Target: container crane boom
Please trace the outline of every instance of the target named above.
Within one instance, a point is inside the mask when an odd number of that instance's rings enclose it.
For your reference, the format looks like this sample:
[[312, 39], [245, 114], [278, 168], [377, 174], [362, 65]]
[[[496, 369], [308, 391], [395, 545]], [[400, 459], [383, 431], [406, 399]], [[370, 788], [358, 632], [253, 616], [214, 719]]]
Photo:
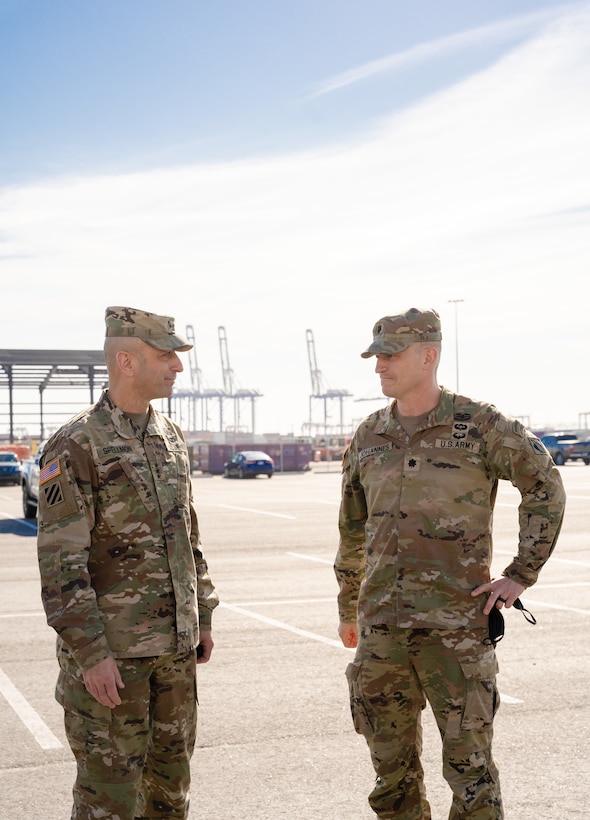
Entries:
[[230, 366], [226, 332], [224, 326], [219, 326], [218, 329], [220, 349], [221, 360], [223, 380], [223, 387], [227, 396], [233, 396], [235, 392], [234, 387], [234, 375]]
[[312, 396], [319, 397], [323, 395], [322, 384], [322, 376], [321, 372], [318, 368], [316, 355], [314, 338], [312, 330], [308, 329], [307, 328], [306, 333], [308, 356], [312, 388]]
[[314, 336], [312, 330], [307, 329], [306, 333], [308, 356], [310, 371], [312, 388], [312, 392], [309, 397], [309, 426], [310, 432], [314, 427], [323, 425], [314, 425], [312, 418], [312, 411], [313, 399], [322, 399], [324, 410], [323, 428], [326, 433], [328, 429], [328, 402], [334, 400], [338, 401], [340, 413], [340, 431], [343, 431], [343, 399], [352, 395], [349, 391], [341, 389], [327, 389], [324, 385], [322, 374], [317, 365]]
[[192, 346], [192, 348], [189, 352], [189, 361], [191, 385], [193, 389], [197, 391], [198, 395], [202, 393], [202, 373], [198, 366], [194, 330], [192, 325], [186, 325], [186, 335], [187, 339]]

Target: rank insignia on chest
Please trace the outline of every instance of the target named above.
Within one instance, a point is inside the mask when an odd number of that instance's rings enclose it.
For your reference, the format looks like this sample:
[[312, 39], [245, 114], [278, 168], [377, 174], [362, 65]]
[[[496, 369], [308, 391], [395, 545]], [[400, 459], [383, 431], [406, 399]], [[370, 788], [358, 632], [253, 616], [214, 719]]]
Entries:
[[415, 455], [406, 455], [404, 465], [404, 470], [406, 473], [411, 472], [418, 472], [420, 468], [420, 458]]

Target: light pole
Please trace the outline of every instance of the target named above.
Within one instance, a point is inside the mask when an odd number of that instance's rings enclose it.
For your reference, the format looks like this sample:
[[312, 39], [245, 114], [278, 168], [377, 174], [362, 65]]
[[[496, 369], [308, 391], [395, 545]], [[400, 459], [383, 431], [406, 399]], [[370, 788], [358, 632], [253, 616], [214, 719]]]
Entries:
[[456, 370], [456, 392], [459, 393], [459, 358], [458, 335], [458, 315], [457, 304], [463, 302], [463, 299], [452, 299], [447, 302], [454, 304], [455, 333], [455, 348]]

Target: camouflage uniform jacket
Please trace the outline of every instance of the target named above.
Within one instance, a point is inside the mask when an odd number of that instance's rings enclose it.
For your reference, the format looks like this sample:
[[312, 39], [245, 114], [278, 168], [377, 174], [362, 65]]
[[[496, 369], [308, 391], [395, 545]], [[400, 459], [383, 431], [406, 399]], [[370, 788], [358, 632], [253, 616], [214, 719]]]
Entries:
[[471, 590], [490, 580], [493, 508], [499, 479], [508, 479], [520, 492], [518, 554], [502, 573], [525, 587], [532, 585], [556, 544], [564, 511], [565, 495], [560, 475], [541, 442], [516, 421], [500, 414], [494, 407], [443, 390], [440, 401], [410, 439], [389, 406], [367, 417], [359, 426], [344, 457], [342, 498], [339, 517], [340, 545], [334, 567], [339, 584], [339, 612], [341, 622], [365, 624], [385, 623], [403, 628], [442, 628], [485, 627], [488, 619], [482, 614], [486, 596], [470, 597]]
[[193, 505], [188, 455], [181, 431], [172, 421], [152, 408], [143, 437], [128, 417], [113, 405], [105, 391], [97, 404], [70, 420], [49, 440], [42, 456], [40, 477], [38, 550], [43, 602], [49, 624], [57, 631], [59, 664], [74, 674], [109, 657], [150, 657], [172, 651], [185, 652], [197, 646], [199, 629], [211, 629], [212, 609], [219, 603], [200, 546], [197, 518]]

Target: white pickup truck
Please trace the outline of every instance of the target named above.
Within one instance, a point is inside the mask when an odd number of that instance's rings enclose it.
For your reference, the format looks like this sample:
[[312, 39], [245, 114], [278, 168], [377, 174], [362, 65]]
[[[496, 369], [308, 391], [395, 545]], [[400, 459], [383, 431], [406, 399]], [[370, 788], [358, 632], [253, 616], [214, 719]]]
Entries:
[[45, 443], [44, 440], [39, 446], [35, 454], [32, 458], [25, 460], [22, 464], [22, 476], [21, 481], [23, 505], [23, 514], [26, 519], [32, 519], [36, 517], [38, 504], [39, 482], [39, 461], [41, 457]]

